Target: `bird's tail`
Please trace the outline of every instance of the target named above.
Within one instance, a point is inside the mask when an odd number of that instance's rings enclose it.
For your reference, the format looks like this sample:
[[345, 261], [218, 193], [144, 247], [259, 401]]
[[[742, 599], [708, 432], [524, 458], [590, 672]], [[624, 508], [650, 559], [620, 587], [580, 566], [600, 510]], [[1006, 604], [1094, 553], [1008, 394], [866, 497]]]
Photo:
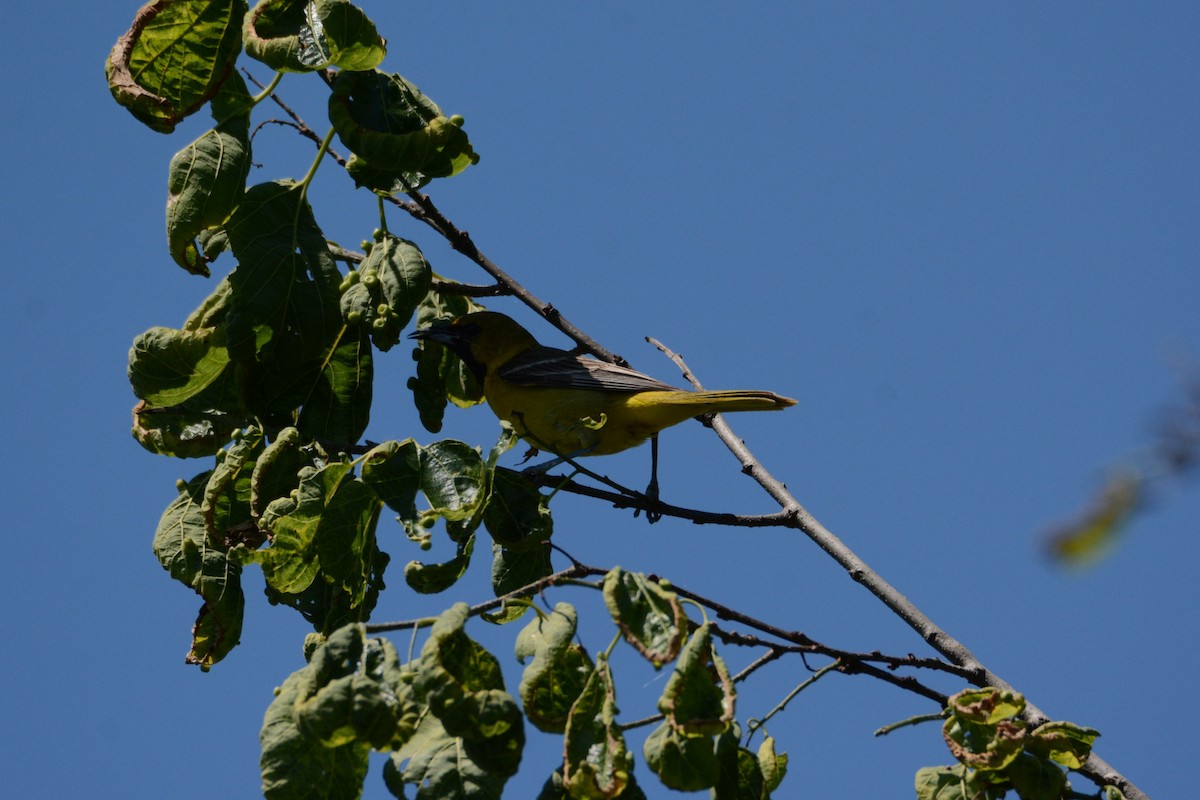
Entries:
[[714, 411], [724, 412], [731, 411], [778, 410], [795, 405], [797, 401], [768, 391], [750, 390], [729, 390], [719, 391], [689, 392], [691, 401], [712, 405]]
[[686, 408], [690, 417], [716, 412], [779, 410], [796, 404], [796, 400], [779, 395], [769, 391], [749, 390], [726, 390], [724, 391], [677, 391], [645, 392], [634, 396], [634, 402], [642, 401], [651, 404], [665, 406], [679, 406], [681, 411]]

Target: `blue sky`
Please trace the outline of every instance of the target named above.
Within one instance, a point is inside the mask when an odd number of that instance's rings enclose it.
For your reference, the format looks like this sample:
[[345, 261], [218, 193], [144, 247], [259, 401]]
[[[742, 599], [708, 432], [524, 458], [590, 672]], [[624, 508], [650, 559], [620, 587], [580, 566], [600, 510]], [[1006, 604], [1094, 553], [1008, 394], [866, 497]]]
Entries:
[[[1041, 559], [1038, 537], [1086, 503], [1109, 469], [1148, 446], [1161, 408], [1180, 399], [1180, 379], [1199, 362], [1200, 179], [1199, 9], [1193, 4], [768, 4], [427, 4], [362, 3], [391, 44], [385, 68], [402, 73], [465, 123], [482, 162], [459, 177], [430, 187], [435, 200], [498, 263], [608, 347], [655, 376], [677, 383], [675, 368], [641, 340], [650, 334], [678, 351], [711, 388], [768, 388], [801, 400], [786, 413], [732, 417], [733, 428], [812, 512], [934, 619], [1051, 715], [1100, 729], [1099, 753], [1155, 797], [1187, 796], [1196, 704], [1191, 695], [1199, 595], [1196, 485], [1168, 490], [1107, 561], [1084, 573], [1061, 573]], [[2, 170], [5, 213], [0, 228], [13, 277], [3, 298], [8, 544], [0, 569], [2, 696], [9, 725], [7, 784], [14, 796], [189, 797], [257, 795], [257, 733], [273, 687], [301, 665], [302, 619], [262, 603], [257, 576], [250, 578], [243, 645], [207, 676], [182, 664], [198, 601], [155, 564], [149, 540], [176, 481], [207, 467], [149, 456], [130, 439], [125, 359], [131, 338], [152, 325], [178, 325], [210, 288], [169, 262], [162, 227], [167, 159], [208, 124], [195, 119], [170, 138], [149, 132], [109, 100], [101, 64], [137, 7], [88, 3], [70, 11], [24, 3], [9, 18], [17, 58], [1, 89], [11, 135]], [[924, 654], [923, 643], [798, 533], [635, 522], [624, 513], [566, 496], [555, 501], [556, 541], [586, 563], [658, 572], [686, 587], [837, 647]], [[916, 768], [951, 760], [932, 726], [872, 739], [873, 729], [930, 706], [865, 678], [833, 677], [803, 693], [770, 729], [792, 761], [784, 796], [909, 797]], [[682, 505], [753, 513], [773, 510], [710, 433], [688, 424], [663, 435], [663, 496]], [[379, 535], [396, 568], [375, 619], [402, 619], [489, 592], [484, 558], [448, 596], [421, 602], [403, 588], [398, 566], [421, 555], [386, 523]], [[318, 177], [314, 205], [328, 236], [350, 245], [375, 228], [374, 203], [329, 165]], [[370, 439], [434, 438], [418, 429], [405, 383], [412, 365], [402, 347], [380, 361]], [[311, 150], [275, 126], [260, 135], [252, 181], [302, 175]], [[741, 694], [740, 717], [761, 716], [805, 675], [793, 662], [773, 666]], [[630, 720], [650, 712], [665, 680], [626, 654], [619, 703]], [[419, 242], [437, 271], [472, 282], [482, 277], [419, 226], [393, 215], [392, 229]], [[580, 589], [550, 596], [578, 605], [590, 650], [604, 649], [610, 635], [598, 597]], [[532, 742], [510, 796], [533, 796], [556, 756], [552, 744]], [[488, 446], [497, 428], [485, 409], [452, 412], [444, 434]], [[323, 102], [308, 80], [289, 75], [279, 89], [320, 130]], [[636, 450], [592, 465], [634, 486], [644, 481], [648, 453]], [[512, 632], [470, 628], [507, 662]], [[565, 341], [509, 301], [494, 301], [554, 344]], [[376, 764], [365, 797], [386, 797]]]

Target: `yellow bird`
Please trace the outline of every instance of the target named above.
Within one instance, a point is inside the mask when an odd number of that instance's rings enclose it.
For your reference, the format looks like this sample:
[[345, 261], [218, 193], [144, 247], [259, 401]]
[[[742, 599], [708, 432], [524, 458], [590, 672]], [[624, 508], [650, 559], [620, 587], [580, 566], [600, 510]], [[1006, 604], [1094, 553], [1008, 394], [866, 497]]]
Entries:
[[764, 410], [778, 410], [795, 404], [795, 400], [767, 391], [692, 391], [676, 388], [632, 369], [538, 343], [528, 331], [505, 314], [485, 311], [469, 314], [450, 321], [439, 322], [413, 333], [412, 337], [440, 342], [460, 357], [481, 385], [487, 402], [498, 417], [511, 423], [518, 434], [533, 446], [566, 457], [606, 455], [633, 448], [664, 429], [688, 419], [715, 412]]

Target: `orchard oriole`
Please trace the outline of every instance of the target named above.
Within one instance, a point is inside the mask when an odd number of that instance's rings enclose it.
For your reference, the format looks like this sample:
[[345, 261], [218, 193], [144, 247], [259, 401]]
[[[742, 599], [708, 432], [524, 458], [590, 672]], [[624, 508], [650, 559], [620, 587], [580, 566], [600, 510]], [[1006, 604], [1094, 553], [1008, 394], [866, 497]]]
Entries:
[[[607, 455], [633, 447], [668, 427], [694, 417], [716, 412], [783, 409], [797, 401], [768, 391], [690, 391], [676, 388], [629, 368], [540, 344], [527, 330], [506, 315], [487, 311], [472, 313], [416, 331], [410, 336], [442, 343], [461, 358], [479, 382], [488, 403], [496, 415], [512, 424], [517, 433], [533, 446], [565, 457]], [[652, 478], [651, 490], [657, 490], [656, 482]]]

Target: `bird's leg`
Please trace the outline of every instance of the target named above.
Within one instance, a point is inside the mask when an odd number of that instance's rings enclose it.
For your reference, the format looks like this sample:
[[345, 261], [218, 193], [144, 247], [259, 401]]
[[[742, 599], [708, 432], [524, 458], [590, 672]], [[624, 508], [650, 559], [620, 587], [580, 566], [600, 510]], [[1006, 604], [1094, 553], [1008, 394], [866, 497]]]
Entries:
[[[659, 501], [659, 485], [657, 475], [658, 447], [658, 434], [650, 436], [652, 469], [650, 481], [644, 493], [645, 498], [653, 503]], [[647, 522], [654, 524], [662, 518], [661, 512], [646, 509]], [[641, 511], [635, 510], [635, 518]]]

